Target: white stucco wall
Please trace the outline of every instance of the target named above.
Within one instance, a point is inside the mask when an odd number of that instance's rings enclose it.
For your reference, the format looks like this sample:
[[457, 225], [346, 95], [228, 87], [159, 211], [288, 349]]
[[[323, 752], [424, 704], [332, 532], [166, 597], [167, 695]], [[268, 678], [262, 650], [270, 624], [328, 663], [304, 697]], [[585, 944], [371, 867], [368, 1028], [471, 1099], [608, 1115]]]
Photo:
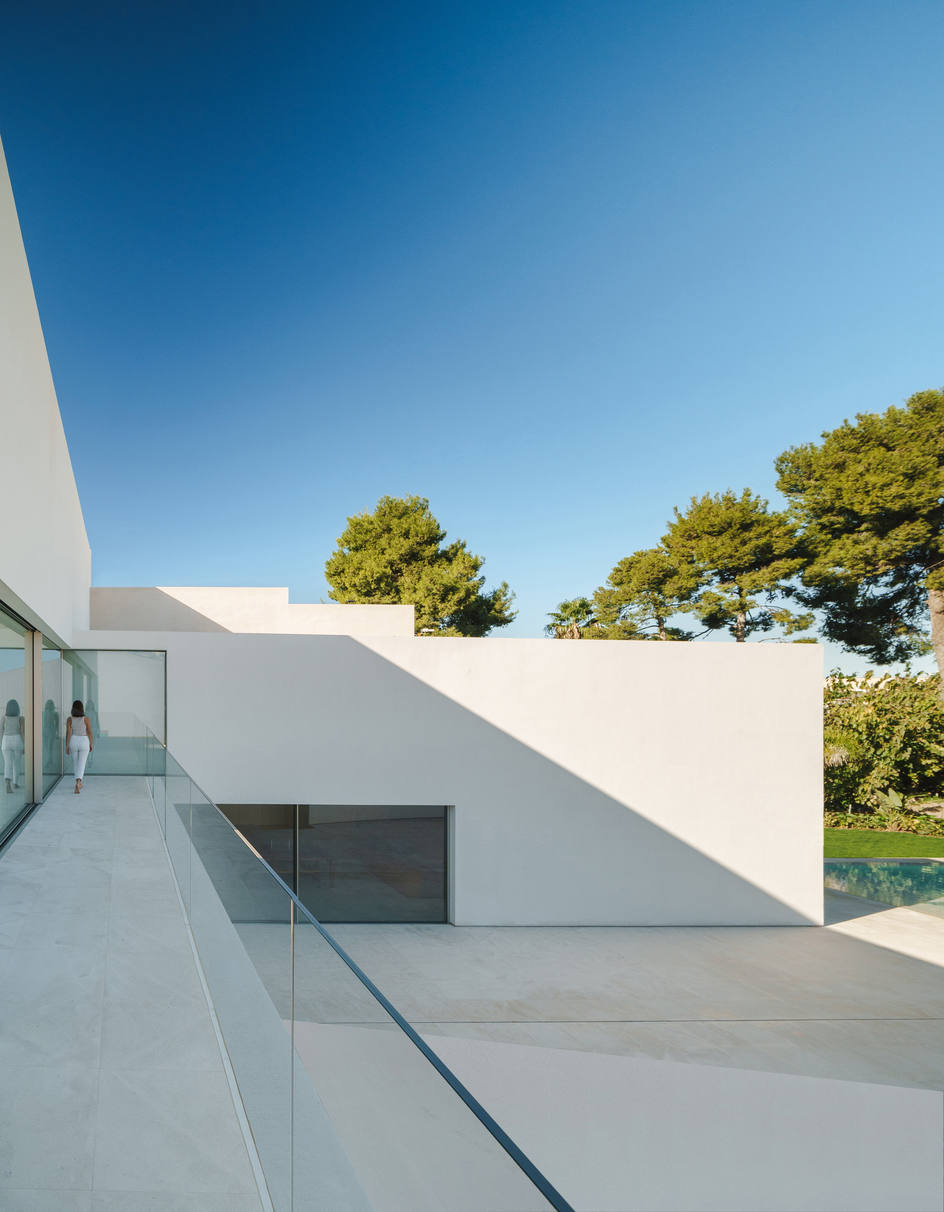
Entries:
[[414, 608], [409, 605], [381, 605], [325, 603], [311, 604], [290, 603], [288, 587], [163, 587], [94, 587], [91, 591], [91, 628], [96, 629], [198, 631], [225, 631], [237, 633], [318, 634], [369, 636], [412, 636], [414, 632]]
[[0, 571], [0, 596], [35, 625], [53, 633], [53, 637], [68, 644], [74, 629], [89, 626], [90, 550], [48, 360], [3, 151], [0, 146], [0, 482], [5, 513]]
[[176, 757], [216, 802], [454, 805], [454, 919], [457, 924], [792, 924], [822, 921], [821, 649], [813, 645], [592, 643], [502, 639], [417, 639], [96, 632], [76, 637], [80, 647], [163, 648], [168, 652], [168, 745]]

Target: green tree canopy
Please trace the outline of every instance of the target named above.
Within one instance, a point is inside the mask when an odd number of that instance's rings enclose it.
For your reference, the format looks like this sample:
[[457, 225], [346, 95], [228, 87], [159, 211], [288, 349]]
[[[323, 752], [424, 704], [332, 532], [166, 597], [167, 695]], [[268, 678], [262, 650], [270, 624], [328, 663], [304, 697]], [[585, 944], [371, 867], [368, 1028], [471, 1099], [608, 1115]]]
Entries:
[[690, 602], [699, 586], [699, 576], [691, 561], [677, 562], [663, 546], [635, 552], [618, 562], [610, 574], [606, 584], [596, 590], [593, 601], [597, 632], [605, 638], [628, 639], [683, 640], [692, 638], [691, 633], [678, 627], [668, 625], [668, 619], [681, 610]]
[[856, 419], [822, 435], [822, 441], [792, 448], [777, 458], [778, 486], [791, 503], [811, 557], [801, 577], [806, 588], [799, 595], [806, 604], [823, 611], [823, 634], [882, 665], [927, 650], [928, 625], [939, 670], [944, 671], [944, 391], [929, 390], [911, 396], [903, 408], [893, 406], [881, 414], [858, 414]]
[[826, 682], [824, 698], [824, 761], [825, 807], [835, 812], [900, 807], [908, 795], [939, 795], [944, 789], [944, 704], [941, 700], [939, 677], [886, 675], [875, 679], [871, 672], [860, 678], [833, 671]]
[[796, 612], [780, 604], [791, 580], [805, 564], [794, 527], [785, 513], [769, 510], [768, 502], [747, 489], [739, 495], [731, 490], [692, 498], [689, 508], [683, 513], [677, 509], [662, 544], [672, 561], [698, 579], [699, 591], [680, 608], [694, 613], [708, 629], [728, 628], [740, 643], [755, 631], [768, 631], [778, 624], [789, 633], [808, 628], [813, 615]]
[[374, 510], [347, 518], [347, 525], [324, 569], [332, 601], [351, 603], [408, 604], [415, 606], [415, 631], [440, 635], [481, 636], [512, 621], [516, 614], [511, 608], [514, 596], [505, 582], [487, 593], [484, 589], [485, 577], [479, 575], [484, 559], [469, 552], [461, 539], [445, 545], [446, 533], [430, 511], [428, 500], [415, 496], [400, 498], [384, 496]]
[[556, 610], [548, 613], [550, 621], [545, 627], [545, 632], [559, 639], [579, 639], [595, 626], [593, 603], [587, 597], [579, 597], [574, 599], [561, 602]]

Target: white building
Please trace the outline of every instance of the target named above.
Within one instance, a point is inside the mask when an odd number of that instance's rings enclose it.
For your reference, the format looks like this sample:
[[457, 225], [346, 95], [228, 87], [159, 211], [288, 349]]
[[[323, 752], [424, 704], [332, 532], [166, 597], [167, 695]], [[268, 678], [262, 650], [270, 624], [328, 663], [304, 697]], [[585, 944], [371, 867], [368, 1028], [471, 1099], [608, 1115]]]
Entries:
[[[417, 638], [408, 606], [289, 605], [286, 589], [91, 588], [89, 547], [6, 172], [0, 176], [0, 361], [3, 397], [2, 472], [18, 520], [7, 524], [0, 567], [0, 603], [28, 628], [9, 641], [9, 696], [22, 701], [33, 776], [19, 800], [37, 799], [59, 769], [42, 770], [41, 702], [52, 698], [59, 716], [69, 705], [59, 696], [27, 685], [22, 670], [29, 649], [52, 687], [58, 651], [119, 649], [167, 652], [166, 720], [163, 687], [122, 681], [134, 663], [112, 661], [91, 694], [99, 712], [137, 714], [162, 739], [215, 802], [227, 803], [449, 807], [448, 916], [456, 924], [789, 924], [822, 922], [820, 731], [821, 651], [806, 645], [571, 644], [544, 640]], [[253, 743], [242, 743], [245, 703], [265, 704], [253, 719]]]
[[[539, 1194], [525, 1160], [508, 1153], [400, 1029], [363, 1031], [363, 1023], [393, 1027], [384, 1008], [212, 805], [272, 841], [271, 863], [305, 901], [305, 884], [342, 918], [368, 884], [383, 917], [481, 927], [787, 927], [823, 925], [820, 648], [808, 645], [669, 644], [415, 638], [411, 607], [290, 604], [285, 588], [91, 587], [89, 547], [5, 166], [0, 177], [0, 461], [7, 511], [0, 557], [0, 696], [7, 705], [6, 781], [0, 796], [0, 834], [13, 841], [0, 856], [0, 922], [39, 891], [28, 864], [49, 863], [59, 830], [93, 829], [96, 802], [139, 881], [114, 873], [112, 903], [149, 938], [148, 899], [173, 869], [256, 1185], [200, 1187], [212, 1164], [174, 1186], [161, 1174], [127, 1173], [134, 1142], [108, 1153], [121, 1128], [100, 1129], [89, 1177], [44, 1183], [17, 1152], [0, 1181], [0, 1207], [27, 1207], [24, 1192], [52, 1192], [48, 1208], [68, 1190], [76, 1208], [254, 1208], [521, 1209], [571, 1206], [553, 1190]], [[626, 1110], [611, 1075], [636, 1084], [649, 1112], [634, 1124], [633, 1167], [658, 1156], [664, 1175], [627, 1190], [615, 1155], [596, 1156], [586, 1175], [560, 1140], [575, 1128], [566, 1117], [532, 1143], [552, 1184], [556, 1156], [574, 1206], [601, 1208], [924, 1208], [940, 1194], [940, 1094], [799, 1075], [643, 1061], [624, 1069], [574, 1066], [558, 1045], [525, 1053], [467, 1049], [443, 1039], [444, 1053], [520, 1116], [524, 1089], [593, 1122], [586, 1092], [611, 1126]], [[74, 697], [83, 699], [99, 735], [90, 773], [107, 774], [72, 804], [62, 727]], [[813, 1158], [825, 1132], [849, 1151], [834, 1173], [799, 1176], [789, 1157]], [[172, 867], [148, 839], [158, 828], [130, 802], [147, 794], [153, 801]], [[200, 1118], [201, 1093], [174, 1104], [197, 1137], [216, 1112]], [[56, 872], [70, 880], [91, 846], [77, 837]], [[731, 1175], [731, 1143], [715, 1112], [744, 1143], [742, 1181]], [[686, 1150], [699, 1159], [690, 1179], [669, 1175], [674, 1150], [684, 1171]], [[369, 862], [351, 848], [352, 831], [372, 837]], [[895, 1147], [902, 1162], [883, 1172], [875, 1158]], [[10, 980], [24, 943], [12, 942], [6, 955]], [[155, 1076], [145, 1101], [157, 1106], [165, 1078]], [[332, 1018], [323, 1004], [336, 996], [346, 1009]], [[111, 955], [114, 915], [100, 945]], [[565, 1086], [538, 1091], [550, 1073]], [[901, 1113], [908, 1131], [888, 1125]]]

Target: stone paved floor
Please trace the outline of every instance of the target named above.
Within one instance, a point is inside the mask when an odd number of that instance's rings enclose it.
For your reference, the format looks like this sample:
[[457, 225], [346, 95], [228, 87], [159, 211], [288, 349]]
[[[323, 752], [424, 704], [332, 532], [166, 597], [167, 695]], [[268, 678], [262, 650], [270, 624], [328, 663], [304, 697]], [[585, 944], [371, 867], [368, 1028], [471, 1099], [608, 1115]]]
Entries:
[[[6, 1212], [257, 1212], [260, 1206], [160, 835], [142, 779], [97, 777], [78, 798], [65, 780], [0, 857], [0, 1207]], [[944, 920], [905, 909], [892, 909], [831, 895], [827, 928], [452, 928], [448, 926], [333, 926], [332, 931], [377, 984], [432, 1043], [444, 1049], [508, 1044], [617, 1058], [640, 1058], [936, 1090], [944, 1090]], [[296, 1010], [311, 1002], [314, 1022], [373, 1024], [384, 1017], [360, 997], [343, 998], [305, 952], [296, 968]], [[273, 953], [264, 926], [242, 940], [263, 972]]]
[[91, 776], [81, 797], [74, 796], [65, 778], [0, 856], [0, 1208], [8, 1212], [260, 1212], [261, 1206], [157, 823], [142, 778]]
[[906, 909], [891, 909], [837, 894], [827, 894], [827, 927], [681, 928], [455, 928], [439, 925], [332, 925], [335, 937], [434, 1048], [442, 1036], [944, 1090], [944, 919]]

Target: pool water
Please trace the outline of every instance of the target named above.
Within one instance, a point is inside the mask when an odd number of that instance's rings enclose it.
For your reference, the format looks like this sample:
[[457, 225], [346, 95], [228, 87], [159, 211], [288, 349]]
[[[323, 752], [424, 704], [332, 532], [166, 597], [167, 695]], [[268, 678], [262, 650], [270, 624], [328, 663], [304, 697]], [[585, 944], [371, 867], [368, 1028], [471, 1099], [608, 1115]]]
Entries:
[[944, 863], [925, 860], [831, 860], [825, 861], [825, 885], [827, 889], [839, 891], [892, 906], [906, 906], [921, 905], [944, 913]]

